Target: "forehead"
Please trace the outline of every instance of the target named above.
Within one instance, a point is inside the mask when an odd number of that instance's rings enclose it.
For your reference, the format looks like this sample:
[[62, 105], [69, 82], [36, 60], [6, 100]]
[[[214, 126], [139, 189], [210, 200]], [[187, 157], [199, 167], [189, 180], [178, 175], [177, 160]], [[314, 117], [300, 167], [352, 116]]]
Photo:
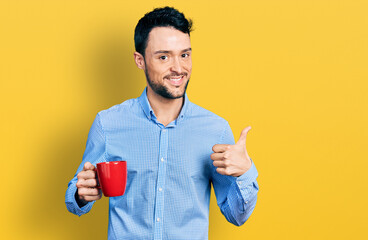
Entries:
[[180, 51], [191, 47], [189, 35], [171, 27], [154, 27], [149, 34], [147, 45], [147, 49], [146, 50], [151, 52], [154, 51], [162, 50], [175, 51]]

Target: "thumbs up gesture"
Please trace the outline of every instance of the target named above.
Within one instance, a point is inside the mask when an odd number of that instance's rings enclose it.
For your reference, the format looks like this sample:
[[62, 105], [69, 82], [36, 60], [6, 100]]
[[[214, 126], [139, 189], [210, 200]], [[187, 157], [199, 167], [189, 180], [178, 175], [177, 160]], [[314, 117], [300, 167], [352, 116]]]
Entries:
[[213, 161], [213, 165], [218, 168], [215, 170], [222, 175], [228, 175], [237, 177], [245, 173], [251, 166], [251, 161], [246, 149], [246, 140], [247, 134], [251, 128], [250, 125], [242, 130], [240, 137], [238, 141], [235, 145], [223, 144], [218, 144], [214, 145], [212, 149], [214, 153], [211, 154], [211, 158]]

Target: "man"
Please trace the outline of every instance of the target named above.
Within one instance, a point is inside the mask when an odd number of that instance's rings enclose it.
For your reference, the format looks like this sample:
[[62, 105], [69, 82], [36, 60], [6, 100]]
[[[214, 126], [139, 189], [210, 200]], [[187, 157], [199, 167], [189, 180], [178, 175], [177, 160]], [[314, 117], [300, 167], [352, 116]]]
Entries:
[[218, 116], [190, 102], [186, 92], [192, 69], [190, 35], [192, 22], [186, 19], [184, 15], [173, 8], [166, 7], [157, 9], [145, 15], [138, 23], [135, 30], [135, 50], [134, 57], [136, 64], [146, 74], [147, 86], [140, 97], [128, 100], [107, 110], [99, 112], [90, 130], [84, 155], [76, 174], [69, 184], [66, 194], [66, 204], [69, 211], [80, 216], [90, 211], [94, 202], [101, 198], [101, 193], [96, 187], [95, 164], [104, 161], [123, 160], [127, 161], [128, 175], [125, 195], [109, 198], [109, 216], [108, 239], [183, 239], [208, 239], [208, 222], [211, 182], [214, 187], [218, 205], [228, 221], [238, 226], [242, 225], [250, 216], [256, 204], [258, 185], [256, 181], [257, 171], [247, 153], [245, 145], [246, 137], [250, 127], [244, 129], [238, 142], [235, 144], [233, 135], [228, 123]]

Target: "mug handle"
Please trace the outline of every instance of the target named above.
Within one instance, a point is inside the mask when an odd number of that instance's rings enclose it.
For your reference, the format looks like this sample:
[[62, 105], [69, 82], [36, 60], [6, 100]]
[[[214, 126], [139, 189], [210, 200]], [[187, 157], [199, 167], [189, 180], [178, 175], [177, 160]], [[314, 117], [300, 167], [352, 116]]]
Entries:
[[101, 187], [98, 180], [97, 169], [97, 167], [94, 168], [94, 169], [96, 176], [97, 186], [96, 187], [97, 189], [101, 189]]

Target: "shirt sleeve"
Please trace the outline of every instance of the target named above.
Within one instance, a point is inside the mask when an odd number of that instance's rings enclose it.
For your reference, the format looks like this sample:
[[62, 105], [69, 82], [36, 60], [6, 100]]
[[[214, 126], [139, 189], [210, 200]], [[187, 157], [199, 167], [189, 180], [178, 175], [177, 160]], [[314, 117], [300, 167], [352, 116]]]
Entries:
[[77, 175], [83, 168], [85, 162], [89, 162], [96, 166], [96, 163], [105, 161], [106, 157], [106, 139], [101, 122], [100, 116], [98, 113], [90, 129], [82, 162], [79, 166], [76, 173], [71, 181], [69, 182], [65, 197], [65, 201], [67, 209], [72, 213], [80, 216], [90, 211], [95, 201], [87, 203], [87, 204], [80, 208], [77, 203], [75, 199], [75, 195], [77, 190], [76, 184], [78, 179], [77, 180]]
[[[216, 171], [216, 167], [211, 164], [212, 168], [212, 181], [218, 205], [223, 215], [224, 215], [228, 222], [232, 223], [237, 226], [242, 226], [252, 213], [256, 205], [258, 189], [259, 189], [258, 184], [256, 180], [258, 173], [252, 160], [251, 168], [241, 176], [237, 177], [221, 175]], [[234, 144], [234, 136], [228, 123], [227, 123], [220, 140], [219, 144]]]

